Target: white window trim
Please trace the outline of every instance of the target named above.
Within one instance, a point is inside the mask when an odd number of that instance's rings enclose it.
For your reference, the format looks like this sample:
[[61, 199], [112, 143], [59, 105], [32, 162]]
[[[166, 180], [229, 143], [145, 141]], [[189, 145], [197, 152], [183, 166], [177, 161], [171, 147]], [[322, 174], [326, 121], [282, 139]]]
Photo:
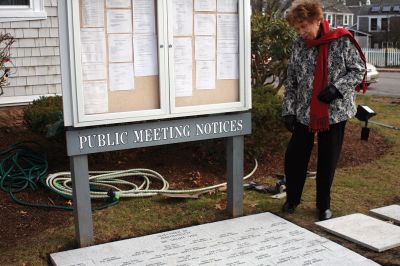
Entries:
[[331, 26], [333, 22], [333, 14], [329, 13], [326, 13], [326, 19], [329, 23]]
[[[381, 17], [380, 20], [380, 31], [383, 32], [390, 31], [390, 18], [388, 17]], [[382, 21], [383, 19], [387, 19], [387, 30], [382, 29]]]
[[350, 21], [351, 15], [343, 15], [343, 25], [350, 25]]
[[349, 21], [349, 19], [347, 15], [344, 15], [343, 18], [343, 25], [348, 25], [349, 23], [348, 19]]
[[[380, 30], [380, 18], [378, 17], [370, 17], [369, 20], [369, 32], [379, 32]], [[372, 19], [377, 19], [377, 28], [376, 30], [372, 30], [371, 27], [372, 22], [371, 24]]]
[[44, 5], [44, 0], [30, 0], [30, 6], [19, 6], [15, 5], [15, 6], [10, 5], [8, 6], [4, 5], [0, 5], [0, 22], [20, 21], [31, 20], [42, 19], [46, 19], [47, 16]]

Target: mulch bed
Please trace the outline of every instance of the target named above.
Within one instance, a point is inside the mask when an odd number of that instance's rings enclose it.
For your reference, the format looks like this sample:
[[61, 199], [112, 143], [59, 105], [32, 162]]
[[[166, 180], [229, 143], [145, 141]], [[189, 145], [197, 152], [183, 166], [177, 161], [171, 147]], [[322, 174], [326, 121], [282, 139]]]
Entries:
[[[118, 170], [134, 168], [147, 168], [157, 171], [167, 179], [171, 188], [190, 188], [225, 182], [224, 141], [208, 141], [200, 143], [186, 143], [98, 154], [89, 156], [89, 170]], [[58, 227], [65, 225], [73, 215], [73, 212], [26, 207], [14, 203], [8, 194], [0, 191], [0, 243], [9, 245], [22, 238], [39, 234], [46, 229]], [[47, 153], [49, 165], [49, 174], [61, 171], [69, 171], [69, 162], [64, 145], [47, 139], [31, 132], [24, 126], [21, 118], [22, 112], [22, 107], [0, 108], [0, 150], [20, 141], [37, 141], [41, 146], [41, 150]], [[360, 140], [361, 126], [353, 123], [348, 123], [346, 134], [339, 167], [345, 167], [354, 166], [369, 162], [385, 154], [391, 148], [381, 136], [372, 131], [368, 142]], [[254, 177], [256, 179], [261, 177], [270, 176], [283, 171], [283, 159], [281, 155], [271, 152], [266, 152], [263, 158], [258, 158], [260, 166]], [[71, 205], [71, 201], [63, 198], [41, 187], [37, 192], [28, 191], [16, 195], [20, 198], [33, 203]], [[252, 157], [246, 157], [245, 172], [249, 172], [253, 166]], [[315, 146], [309, 170], [315, 169]]]

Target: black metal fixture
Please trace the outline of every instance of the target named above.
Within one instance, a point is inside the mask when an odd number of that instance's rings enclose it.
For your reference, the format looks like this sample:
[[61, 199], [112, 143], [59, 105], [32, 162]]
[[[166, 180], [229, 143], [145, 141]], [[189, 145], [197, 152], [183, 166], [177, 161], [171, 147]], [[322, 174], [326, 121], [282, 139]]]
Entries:
[[370, 107], [363, 105], [358, 105], [357, 110], [357, 112], [355, 116], [358, 120], [363, 121], [365, 122], [365, 126], [362, 128], [361, 135], [361, 140], [369, 141], [368, 140], [370, 130], [370, 128], [368, 128], [368, 121], [371, 117], [376, 115], [376, 114]]

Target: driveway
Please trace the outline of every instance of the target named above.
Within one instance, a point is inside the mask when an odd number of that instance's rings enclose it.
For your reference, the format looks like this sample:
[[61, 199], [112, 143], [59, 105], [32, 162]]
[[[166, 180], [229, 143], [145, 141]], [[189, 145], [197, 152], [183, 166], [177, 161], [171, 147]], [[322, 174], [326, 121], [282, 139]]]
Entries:
[[380, 74], [379, 81], [376, 83], [370, 85], [367, 92], [367, 95], [372, 95], [389, 96], [400, 97], [400, 70], [397, 72], [385, 72], [381, 70], [380, 69]]

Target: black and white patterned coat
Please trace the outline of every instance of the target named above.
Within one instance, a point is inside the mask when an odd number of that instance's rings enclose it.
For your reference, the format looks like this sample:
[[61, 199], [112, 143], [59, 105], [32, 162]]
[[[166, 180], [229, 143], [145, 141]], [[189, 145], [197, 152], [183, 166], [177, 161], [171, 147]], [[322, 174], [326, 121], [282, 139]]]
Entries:
[[[356, 111], [355, 96], [356, 96], [355, 87], [362, 82], [366, 68], [356, 48], [347, 36], [343, 36], [329, 43], [328, 68], [328, 82], [332, 84], [339, 90], [343, 97], [335, 100], [330, 104], [329, 111], [329, 123], [333, 124], [347, 120], [355, 115]], [[282, 115], [297, 115], [297, 121], [305, 125], [309, 125], [309, 119], [310, 107], [316, 61], [318, 53], [318, 46], [308, 47], [302, 39], [298, 38], [294, 44], [287, 72], [288, 77], [285, 83], [285, 89], [282, 110]]]

